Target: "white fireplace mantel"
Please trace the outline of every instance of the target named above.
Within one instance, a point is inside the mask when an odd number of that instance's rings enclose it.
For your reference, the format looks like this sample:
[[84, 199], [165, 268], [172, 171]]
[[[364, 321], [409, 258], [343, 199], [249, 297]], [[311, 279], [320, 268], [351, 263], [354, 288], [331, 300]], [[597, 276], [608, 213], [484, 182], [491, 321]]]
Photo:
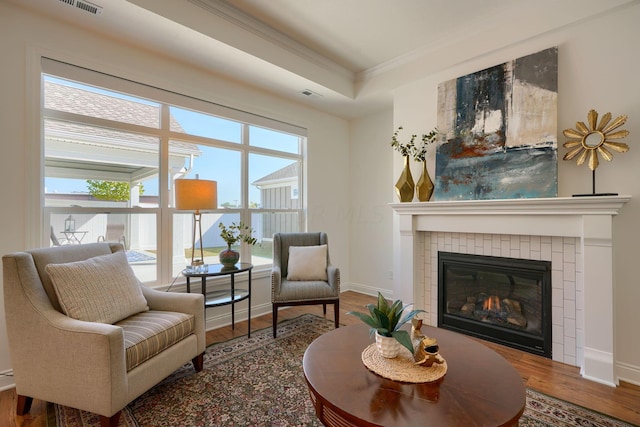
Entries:
[[630, 196], [586, 196], [530, 199], [443, 201], [408, 203], [395, 203], [390, 205], [398, 216], [399, 240], [395, 240], [394, 276], [394, 297], [413, 301], [416, 289], [422, 286], [417, 267], [420, 258], [418, 233], [429, 232], [460, 233], [477, 233], [499, 235], [574, 237], [578, 239], [580, 247], [578, 252], [581, 259], [575, 260], [581, 271], [576, 280], [576, 286], [581, 290], [580, 311], [583, 336], [576, 337], [580, 355], [577, 362], [584, 377], [610, 385], [618, 384], [614, 368], [613, 273], [613, 218], [631, 198]]

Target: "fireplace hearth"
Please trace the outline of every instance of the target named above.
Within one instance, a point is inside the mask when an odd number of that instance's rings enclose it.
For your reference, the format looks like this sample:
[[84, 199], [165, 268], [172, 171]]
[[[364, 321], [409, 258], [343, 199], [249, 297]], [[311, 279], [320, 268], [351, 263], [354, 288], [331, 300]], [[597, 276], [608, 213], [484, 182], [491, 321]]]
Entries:
[[438, 256], [438, 326], [526, 351], [535, 354], [551, 358], [552, 341], [551, 334], [551, 262], [543, 261], [445, 252], [439, 251]]

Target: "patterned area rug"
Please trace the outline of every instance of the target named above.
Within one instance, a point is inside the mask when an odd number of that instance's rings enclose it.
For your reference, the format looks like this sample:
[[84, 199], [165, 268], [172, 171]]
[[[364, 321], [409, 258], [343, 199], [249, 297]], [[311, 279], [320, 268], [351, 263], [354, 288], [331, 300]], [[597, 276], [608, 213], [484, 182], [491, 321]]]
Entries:
[[137, 263], [155, 260], [155, 256], [151, 255], [153, 254], [146, 253], [139, 251], [133, 250], [130, 250], [126, 251], [126, 256], [129, 263]]
[[[123, 412], [119, 425], [128, 427], [193, 426], [322, 426], [315, 416], [302, 371], [302, 357], [308, 345], [321, 334], [333, 329], [333, 321], [309, 314], [279, 323], [277, 340], [272, 339], [271, 327], [252, 333], [251, 339], [241, 337], [208, 347], [205, 357], [205, 370], [195, 375], [191, 363], [185, 366], [127, 406]], [[630, 425], [583, 408], [527, 389], [527, 403], [525, 412], [520, 421], [520, 427], [546, 426], [621, 427]], [[50, 426], [63, 427], [88, 427], [99, 426], [99, 418], [92, 414], [50, 403], [48, 410]]]

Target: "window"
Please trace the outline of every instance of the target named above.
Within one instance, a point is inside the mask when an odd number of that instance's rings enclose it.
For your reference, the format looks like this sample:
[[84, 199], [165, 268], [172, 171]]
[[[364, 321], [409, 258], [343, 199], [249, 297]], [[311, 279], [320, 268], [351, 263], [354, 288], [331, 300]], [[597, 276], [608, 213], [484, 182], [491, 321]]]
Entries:
[[119, 241], [126, 245], [128, 259], [138, 277], [147, 283], [168, 283], [181, 272], [191, 258], [193, 225], [193, 213], [174, 209], [173, 180], [181, 178], [198, 178], [218, 181], [218, 209], [202, 212], [202, 241], [206, 263], [218, 263], [217, 254], [227, 246], [219, 235], [218, 223], [242, 222], [252, 227], [259, 244], [252, 246], [241, 244], [241, 259], [250, 260], [257, 268], [270, 267], [272, 260], [271, 236], [278, 231], [299, 231], [303, 229], [302, 158], [305, 130], [294, 126], [183, 96], [52, 61], [43, 58], [42, 93], [42, 121], [44, 137], [43, 163], [44, 237], [52, 245], [109, 241]]

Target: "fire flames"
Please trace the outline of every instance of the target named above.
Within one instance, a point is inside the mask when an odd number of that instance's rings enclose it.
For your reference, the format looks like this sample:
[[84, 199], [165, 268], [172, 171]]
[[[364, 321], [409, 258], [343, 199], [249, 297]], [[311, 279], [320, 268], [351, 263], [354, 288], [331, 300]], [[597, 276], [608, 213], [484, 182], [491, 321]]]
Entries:
[[483, 308], [486, 311], [496, 312], [500, 312], [501, 309], [500, 300], [498, 296], [490, 296], [484, 301]]

